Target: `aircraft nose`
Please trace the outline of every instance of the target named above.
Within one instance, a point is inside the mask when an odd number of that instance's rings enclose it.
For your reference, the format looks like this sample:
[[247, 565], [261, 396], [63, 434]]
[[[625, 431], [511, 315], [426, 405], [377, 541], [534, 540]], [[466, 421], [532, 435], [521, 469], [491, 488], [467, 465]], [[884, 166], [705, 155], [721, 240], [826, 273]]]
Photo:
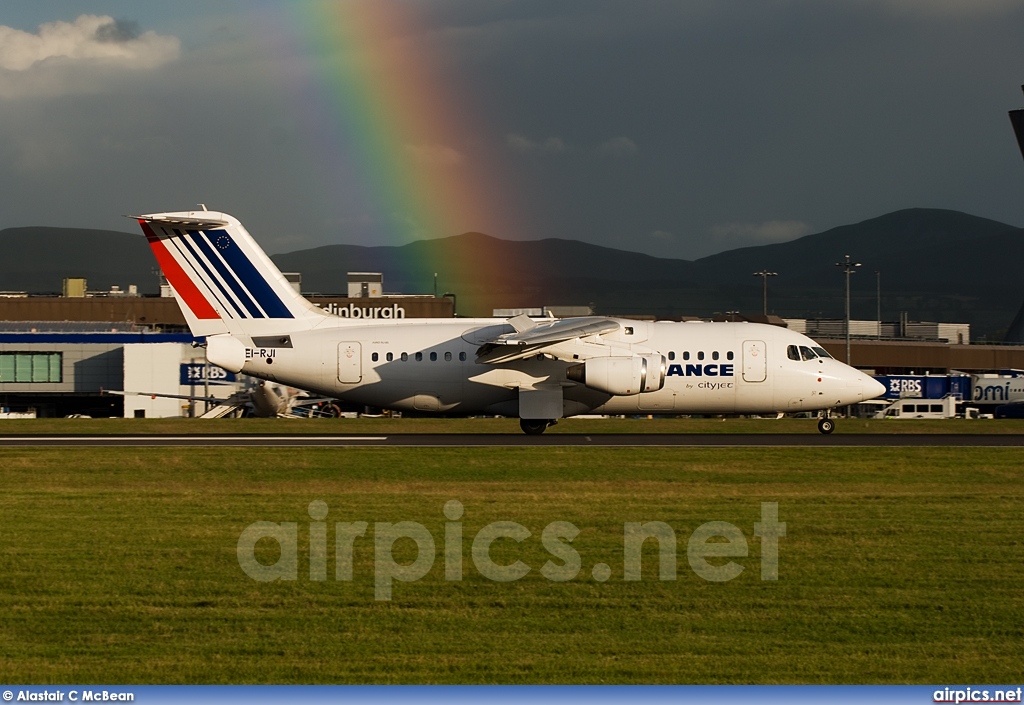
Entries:
[[863, 399], [866, 400], [878, 397], [885, 393], [886, 389], [884, 385], [875, 379], [865, 375], [862, 385]]

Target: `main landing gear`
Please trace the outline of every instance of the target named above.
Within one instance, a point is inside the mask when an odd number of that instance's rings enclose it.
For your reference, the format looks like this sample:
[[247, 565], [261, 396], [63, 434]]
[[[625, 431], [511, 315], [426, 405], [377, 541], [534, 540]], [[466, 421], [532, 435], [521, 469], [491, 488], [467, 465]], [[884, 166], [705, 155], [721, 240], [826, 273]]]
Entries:
[[520, 418], [520, 425], [523, 432], [528, 435], [541, 435], [549, 425], [553, 425], [554, 421], [543, 419], [524, 419]]
[[823, 434], [831, 434], [835, 428], [835, 423], [830, 416], [830, 410], [826, 410], [824, 417], [819, 420], [818, 427], [819, 432]]

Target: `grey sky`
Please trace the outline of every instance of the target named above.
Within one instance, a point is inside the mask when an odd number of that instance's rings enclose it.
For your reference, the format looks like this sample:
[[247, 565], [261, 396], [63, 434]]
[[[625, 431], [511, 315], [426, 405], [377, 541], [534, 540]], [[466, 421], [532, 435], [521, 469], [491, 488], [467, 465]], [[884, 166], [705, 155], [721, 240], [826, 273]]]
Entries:
[[[432, 69], [439, 93], [471, 128], [441, 141], [403, 146], [410, 160], [431, 161], [434, 169], [488, 174], [490, 207], [446, 213], [449, 235], [473, 229], [509, 239], [568, 238], [659, 255], [691, 258], [734, 247], [778, 241], [910, 207], [949, 208], [1024, 226], [1024, 169], [1005, 112], [1024, 103], [1024, 2], [997, 0], [730, 1], [660, 2], [446, 0], [403, 3], [417, 20], [397, 37]], [[341, 159], [359, 138], [359, 126], [338, 124], [349, 112], [331, 108], [332, 100], [357, 101], [359, 94], [330, 95], [331, 85], [316, 69], [325, 54], [340, 53], [348, 63], [373, 60], [350, 46], [305, 42], [295, 3], [206, 2], [168, 3], [13, 1], [0, 14], [0, 227], [42, 224], [134, 230], [122, 213], [190, 208], [199, 200], [238, 216], [272, 253], [331, 243], [401, 244], [425, 232], [374, 188], [367, 159]], [[88, 23], [82, 15], [117, 18], [119, 25]]]

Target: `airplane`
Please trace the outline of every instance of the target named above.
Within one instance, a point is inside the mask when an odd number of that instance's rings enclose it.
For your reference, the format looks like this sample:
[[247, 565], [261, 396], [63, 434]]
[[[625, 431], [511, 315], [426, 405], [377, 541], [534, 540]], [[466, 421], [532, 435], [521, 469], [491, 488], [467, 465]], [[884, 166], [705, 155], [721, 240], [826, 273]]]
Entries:
[[106, 394], [125, 396], [131, 395], [178, 399], [206, 403], [210, 408], [199, 418], [222, 418], [240, 413], [260, 418], [303, 418], [338, 417], [342, 413], [339, 407], [333, 403], [333, 398], [310, 397], [306, 391], [263, 380], [246, 388], [236, 392], [225, 398], [197, 395], [185, 395], [140, 391], [105, 390]]
[[522, 431], [535, 436], [562, 418], [585, 414], [777, 414], [824, 410], [817, 429], [826, 434], [834, 431], [833, 409], [881, 396], [885, 387], [869, 376], [834, 359], [810, 337], [776, 326], [745, 322], [658, 322], [594, 316], [540, 320], [521, 315], [505, 320], [484, 318], [360, 320], [339, 317], [320, 309], [297, 293], [236, 217], [224, 213], [204, 210], [130, 216], [138, 221], [195, 337], [204, 338], [208, 362], [226, 369], [359, 404], [393, 410], [450, 415], [495, 415], [519, 418]]

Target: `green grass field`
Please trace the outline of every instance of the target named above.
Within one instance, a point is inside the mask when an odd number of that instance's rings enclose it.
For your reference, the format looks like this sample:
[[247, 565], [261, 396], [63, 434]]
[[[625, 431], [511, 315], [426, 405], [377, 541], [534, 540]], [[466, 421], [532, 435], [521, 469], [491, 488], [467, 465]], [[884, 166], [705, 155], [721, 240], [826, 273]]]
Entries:
[[[1024, 465], [1016, 449], [647, 449], [641, 448], [395, 449], [0, 449], [0, 673], [10, 683], [860, 683], [1018, 682], [1023, 679]], [[423, 580], [394, 584], [392, 601], [374, 600], [373, 523], [419, 521], [433, 534], [438, 558]], [[298, 580], [256, 583], [239, 568], [235, 546], [243, 529], [255, 521], [298, 522]], [[690, 570], [685, 546], [694, 528], [707, 521], [728, 521], [743, 530], [750, 555], [733, 559], [746, 569], [731, 582], [709, 583]], [[623, 581], [623, 523], [655, 520], [669, 523], [679, 538], [677, 580], [659, 581], [653, 544], [645, 551], [642, 581]], [[499, 564], [521, 560], [533, 569], [522, 580], [497, 584], [482, 577], [471, 560], [470, 544], [481, 527], [498, 520], [519, 522], [534, 534], [519, 544], [503, 538], [491, 550]], [[570, 521], [581, 530], [574, 542], [584, 569], [571, 582], [550, 582], [537, 571], [551, 557], [540, 543], [541, 530], [552, 521]], [[779, 541], [779, 581], [760, 580], [760, 542], [752, 533], [762, 502], [776, 502], [788, 534]], [[454, 498], [464, 504], [464, 580], [444, 581], [444, 504]], [[309, 503], [317, 499], [329, 505], [327, 581], [308, 579]], [[369, 521], [368, 535], [355, 541], [353, 581], [334, 580], [334, 522]], [[411, 539], [395, 544], [396, 559], [407, 563], [416, 556]], [[263, 562], [273, 563], [278, 548], [266, 540], [256, 546]], [[590, 575], [598, 561], [611, 566], [611, 579], [601, 584]]]

